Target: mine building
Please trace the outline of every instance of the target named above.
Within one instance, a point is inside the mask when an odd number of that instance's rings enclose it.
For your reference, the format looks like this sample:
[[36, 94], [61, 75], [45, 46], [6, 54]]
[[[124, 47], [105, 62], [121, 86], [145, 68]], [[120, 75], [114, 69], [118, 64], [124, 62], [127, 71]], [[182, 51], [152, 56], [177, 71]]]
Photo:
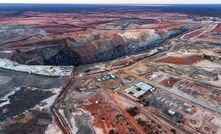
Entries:
[[125, 89], [125, 92], [129, 94], [132, 94], [132, 96], [135, 96], [133, 97], [138, 98], [143, 95], [147, 92], [152, 92], [155, 88], [152, 86], [148, 84], [141, 82], [137, 82], [139, 83], [134, 84], [131, 86]]

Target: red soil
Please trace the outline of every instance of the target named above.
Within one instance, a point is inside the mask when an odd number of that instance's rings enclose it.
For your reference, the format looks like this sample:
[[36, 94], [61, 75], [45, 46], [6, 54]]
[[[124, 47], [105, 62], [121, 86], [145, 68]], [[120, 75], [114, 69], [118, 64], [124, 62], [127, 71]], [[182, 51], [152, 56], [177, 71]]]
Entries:
[[191, 65], [196, 62], [200, 61], [202, 59], [201, 56], [195, 55], [191, 55], [193, 56], [180, 57], [176, 57], [170, 56], [160, 59], [159, 62], [166, 63], [176, 64], [187, 65]]
[[214, 32], [221, 32], [221, 24], [218, 24], [216, 28], [215, 27]]
[[[92, 96], [86, 100], [87, 102], [80, 105], [82, 106], [88, 111], [92, 114], [93, 118], [93, 125], [97, 127], [102, 129], [105, 134], [110, 132], [109, 131], [112, 129], [114, 129], [114, 131], [120, 133], [118, 134], [129, 133], [128, 129], [132, 129], [125, 120], [121, 114], [116, 107], [114, 107], [112, 103], [107, 100], [107, 98], [99, 94], [95, 94], [97, 95]], [[131, 131], [131, 133], [134, 133], [134, 131]], [[96, 101], [98, 101], [97, 105], [96, 102]]]
[[161, 85], [168, 87], [172, 87], [174, 83], [175, 84], [178, 80], [180, 80], [172, 77], [165, 79], [160, 82]]

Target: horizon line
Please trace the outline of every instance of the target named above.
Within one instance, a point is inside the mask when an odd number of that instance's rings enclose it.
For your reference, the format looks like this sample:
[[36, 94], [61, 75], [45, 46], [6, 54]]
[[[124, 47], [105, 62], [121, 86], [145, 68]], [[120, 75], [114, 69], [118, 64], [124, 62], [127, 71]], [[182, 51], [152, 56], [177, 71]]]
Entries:
[[154, 5], [158, 6], [162, 5], [164, 6], [179, 5], [218, 5], [216, 4], [221, 5], [221, 3], [30, 3], [26, 2], [22, 3], [18, 2], [20, 3], [8, 3], [0, 2], [0, 4], [40, 4], [51, 5], [49, 4], [53, 5], [52, 4], [58, 5], [56, 4], [60, 5], [58, 4], [73, 5], [145, 5], [143, 6], [147, 5], [147, 6], [149, 5], [154, 6]]

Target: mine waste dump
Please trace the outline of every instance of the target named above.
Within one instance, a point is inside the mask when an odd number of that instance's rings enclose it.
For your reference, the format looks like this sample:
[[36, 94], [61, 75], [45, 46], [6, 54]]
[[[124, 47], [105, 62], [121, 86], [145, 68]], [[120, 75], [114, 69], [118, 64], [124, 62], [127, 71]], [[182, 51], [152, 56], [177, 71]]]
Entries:
[[16, 50], [11, 57], [11, 60], [15, 61], [21, 64], [32, 65], [54, 65], [59, 66], [57, 65], [65, 66], [70, 65], [77, 66], [85, 64], [89, 64], [108, 61], [118, 58], [122, 56], [134, 54], [149, 50], [161, 44], [167, 40], [171, 38], [175, 37], [186, 31], [186, 28], [176, 28], [178, 29], [173, 29], [158, 33], [154, 30], [136, 31], [125, 31], [121, 33], [117, 32], [104, 32], [106, 33], [99, 32], [91, 33], [72, 38], [68, 37], [59, 39], [52, 39], [31, 44], [28, 44], [29, 47], [23, 48], [22, 47]]

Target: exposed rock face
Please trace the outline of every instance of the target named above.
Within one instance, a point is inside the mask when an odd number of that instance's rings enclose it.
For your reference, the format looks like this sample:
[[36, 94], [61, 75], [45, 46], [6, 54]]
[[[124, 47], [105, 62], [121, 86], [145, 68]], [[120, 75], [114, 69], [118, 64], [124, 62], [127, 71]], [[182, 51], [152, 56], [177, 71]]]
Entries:
[[28, 50], [19, 49], [18, 51], [13, 54], [12, 59], [20, 63], [25, 64], [34, 64], [57, 65], [71, 65], [78, 66], [82, 64], [86, 64], [90, 63], [101, 62], [114, 59], [122, 56], [127, 55], [138, 53], [149, 49], [159, 45], [161, 43], [170, 38], [178, 35], [182, 33], [186, 29], [181, 28], [172, 30], [165, 31], [160, 34], [153, 29], [138, 31], [139, 30], [131, 31], [126, 31], [121, 33], [119, 32], [106, 32], [88, 33], [82, 36], [82, 35], [72, 38], [68, 38], [56, 40], [46, 41], [34, 44], [34, 46], [41, 46], [41, 48], [30, 49]]
[[80, 61], [79, 63], [77, 58], [75, 59], [71, 56], [67, 54], [62, 51], [60, 51], [55, 55], [53, 56], [48, 59], [44, 59], [44, 64], [47, 65], [63, 65], [61, 66], [68, 65], [73, 65], [77, 66], [80, 65]]

